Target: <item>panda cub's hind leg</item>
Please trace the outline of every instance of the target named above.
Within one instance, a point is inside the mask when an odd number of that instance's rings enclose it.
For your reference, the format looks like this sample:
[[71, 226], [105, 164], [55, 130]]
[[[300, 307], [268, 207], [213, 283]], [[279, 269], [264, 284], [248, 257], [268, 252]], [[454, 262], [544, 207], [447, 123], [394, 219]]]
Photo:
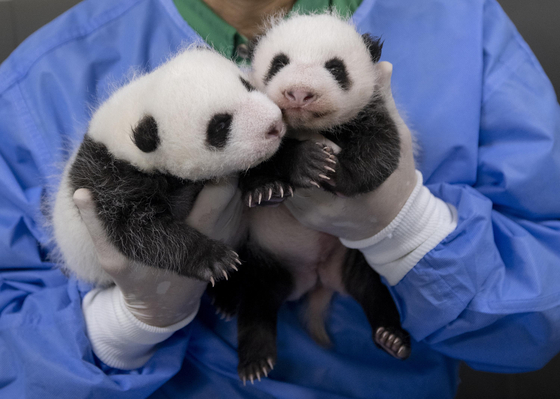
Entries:
[[293, 277], [273, 256], [258, 248], [251, 248], [245, 257], [246, 263], [243, 268], [247, 272], [243, 277], [243, 286], [238, 318], [238, 373], [240, 378], [245, 384], [247, 380], [252, 382], [266, 376], [273, 368], [277, 358], [277, 349], [276, 345], [278, 312], [282, 304], [288, 297], [293, 290]]
[[349, 250], [342, 272], [342, 281], [346, 291], [361, 305], [372, 328], [373, 339], [376, 345], [394, 357], [403, 360], [409, 357], [411, 350], [409, 333], [401, 327], [399, 313], [387, 287], [382, 282], [380, 277], [367, 263], [362, 253], [357, 250]]

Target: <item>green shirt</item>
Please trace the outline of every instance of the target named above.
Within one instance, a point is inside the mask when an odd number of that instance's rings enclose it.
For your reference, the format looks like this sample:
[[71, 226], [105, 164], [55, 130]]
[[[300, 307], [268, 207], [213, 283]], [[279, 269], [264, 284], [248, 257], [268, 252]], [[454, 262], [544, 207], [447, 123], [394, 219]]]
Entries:
[[[247, 38], [240, 34], [231, 26], [215, 13], [210, 7], [205, 4], [203, 0], [174, 0], [175, 5], [181, 15], [192, 28], [209, 44], [213, 46], [216, 50], [240, 64], [244, 64], [248, 63], [248, 53]], [[351, 16], [358, 7], [362, 0], [297, 0], [292, 10], [302, 13], [309, 13], [331, 9], [337, 10], [340, 15]]]

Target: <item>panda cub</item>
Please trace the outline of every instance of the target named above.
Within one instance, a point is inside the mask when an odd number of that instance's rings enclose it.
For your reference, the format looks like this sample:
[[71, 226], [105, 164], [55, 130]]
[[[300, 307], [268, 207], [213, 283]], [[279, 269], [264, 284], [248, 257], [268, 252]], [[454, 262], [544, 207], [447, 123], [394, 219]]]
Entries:
[[354, 196], [374, 190], [390, 176], [399, 164], [400, 144], [396, 113], [380, 92], [387, 76], [378, 62], [381, 55], [382, 43], [366, 34], [362, 36], [347, 22], [331, 14], [295, 16], [277, 23], [260, 38], [254, 49], [252, 61], [252, 83], [279, 106], [288, 125], [288, 132], [279, 151], [269, 160], [250, 170], [240, 181], [244, 200], [249, 207], [249, 241], [240, 255], [246, 263], [231, 281], [220, 283], [210, 292], [217, 307], [225, 314], [238, 313], [239, 373], [242, 380], [252, 380], [268, 373], [276, 360], [276, 321], [279, 308], [285, 300], [294, 300], [310, 292], [307, 322], [313, 338], [323, 344], [329, 343], [322, 312], [327, 308], [333, 291], [349, 294], [361, 304], [371, 325], [374, 343], [395, 357], [403, 360], [411, 354], [409, 334], [401, 327], [399, 313], [387, 288], [359, 251], [346, 249], [336, 237], [309, 229], [299, 224], [283, 204], [274, 208], [257, 206], [276, 204], [293, 195], [293, 190], [322, 189], [337, 195]]
[[227, 176], [250, 168], [270, 157], [279, 147], [285, 128], [279, 108], [264, 95], [248, 89], [248, 83], [235, 64], [213, 51], [205, 48], [191, 48], [182, 52], [152, 72], [135, 79], [115, 92], [94, 113], [83, 141], [66, 165], [55, 201], [53, 212], [54, 235], [65, 268], [81, 279], [97, 285], [109, 285], [113, 281], [98, 264], [92, 240], [72, 199], [74, 191], [83, 187], [91, 190], [98, 215], [111, 241], [127, 258], [150, 266], [172, 270], [182, 275], [212, 282], [224, 277], [239, 262], [238, 255], [229, 246], [209, 238], [187, 225], [185, 221], [198, 194], [208, 180]]

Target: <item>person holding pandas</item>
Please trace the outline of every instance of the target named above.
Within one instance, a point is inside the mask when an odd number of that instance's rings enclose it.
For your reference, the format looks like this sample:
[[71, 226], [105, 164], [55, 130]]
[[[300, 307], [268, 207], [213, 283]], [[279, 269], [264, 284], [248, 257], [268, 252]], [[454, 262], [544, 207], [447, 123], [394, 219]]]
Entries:
[[[187, 43], [204, 38], [227, 55], [243, 58], [246, 39], [255, 36], [264, 17], [274, 11], [292, 9], [294, 1], [270, 1], [100, 0], [83, 2], [24, 42], [0, 68], [1, 181], [0, 302], [1, 397], [225, 397], [229, 398], [304, 397], [380, 397], [451, 398], [456, 391], [459, 359], [478, 369], [499, 372], [519, 372], [539, 369], [559, 351], [560, 341], [555, 333], [560, 325], [560, 226], [559, 109], [553, 88], [531, 52], [495, 0], [443, 4], [432, 0], [376, 0], [324, 2], [351, 16], [358, 31], [385, 39], [383, 59], [393, 64], [392, 91], [409, 127], [414, 130], [420, 151], [414, 164], [409, 129], [405, 129], [398, 168], [378, 189], [358, 198], [315, 196], [290, 198], [289, 209], [301, 224], [339, 237], [345, 245], [362, 250], [371, 266], [383, 276], [400, 311], [402, 325], [413, 337], [411, 357], [403, 362], [386, 355], [373, 345], [368, 324], [355, 301], [339, 296], [333, 301], [329, 329], [335, 346], [327, 351], [314, 344], [296, 320], [299, 304], [289, 304], [280, 311], [278, 329], [278, 362], [267, 380], [244, 387], [236, 374], [235, 325], [218, 319], [203, 292], [205, 283], [172, 275], [141, 273], [117, 254], [100, 233], [87, 192], [77, 191], [75, 199], [95, 241], [106, 271], [117, 282], [115, 287], [97, 290], [66, 277], [48, 261], [49, 238], [38, 214], [66, 142], [82, 138], [76, 126], [87, 120], [88, 106], [95, 98], [103, 98], [113, 82], [133, 67], [154, 68]], [[228, 229], [238, 221], [240, 195], [233, 184], [203, 189], [190, 216], [190, 224], [212, 238], [229, 239]], [[304, 10], [320, 6], [301, 0], [294, 5]], [[182, 328], [200, 305], [196, 318]]]

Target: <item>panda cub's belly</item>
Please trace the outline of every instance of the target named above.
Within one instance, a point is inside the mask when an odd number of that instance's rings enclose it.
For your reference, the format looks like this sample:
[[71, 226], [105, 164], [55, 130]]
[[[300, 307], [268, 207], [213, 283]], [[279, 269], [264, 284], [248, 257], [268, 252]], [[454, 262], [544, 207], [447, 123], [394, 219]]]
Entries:
[[295, 300], [315, 287], [320, 277], [323, 284], [330, 286], [334, 289], [340, 289], [340, 278], [332, 277], [341, 275], [336, 272], [342, 265], [346, 248], [340, 243], [339, 239], [331, 235], [309, 229], [302, 225], [294, 218], [285, 205], [281, 204], [277, 207], [256, 207], [250, 209], [249, 214], [251, 239], [260, 247], [276, 257], [290, 272], [294, 278], [294, 289], [288, 300]]

